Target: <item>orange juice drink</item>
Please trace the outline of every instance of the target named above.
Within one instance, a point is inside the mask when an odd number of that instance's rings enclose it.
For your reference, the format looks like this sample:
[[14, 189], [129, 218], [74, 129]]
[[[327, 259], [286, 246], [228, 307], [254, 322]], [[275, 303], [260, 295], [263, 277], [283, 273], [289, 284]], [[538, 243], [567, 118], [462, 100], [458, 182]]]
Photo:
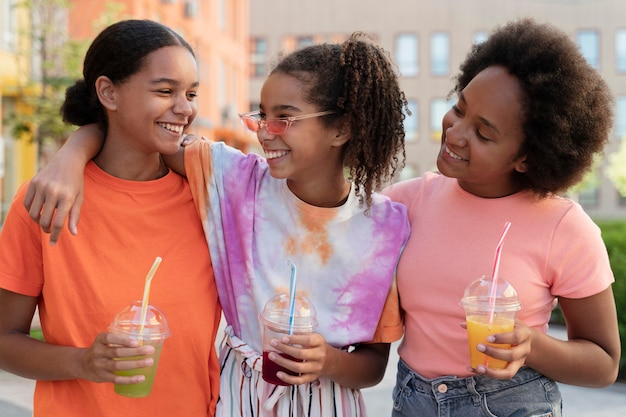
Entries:
[[504, 344], [488, 343], [486, 340], [489, 335], [508, 332], [512, 331], [514, 327], [514, 318], [494, 317], [491, 324], [487, 315], [471, 315], [466, 318], [470, 356], [471, 368], [476, 369], [478, 365], [485, 365], [490, 368], [499, 369], [505, 368], [508, 362], [488, 356], [476, 349], [478, 343], [500, 348], [510, 348], [511, 344]]

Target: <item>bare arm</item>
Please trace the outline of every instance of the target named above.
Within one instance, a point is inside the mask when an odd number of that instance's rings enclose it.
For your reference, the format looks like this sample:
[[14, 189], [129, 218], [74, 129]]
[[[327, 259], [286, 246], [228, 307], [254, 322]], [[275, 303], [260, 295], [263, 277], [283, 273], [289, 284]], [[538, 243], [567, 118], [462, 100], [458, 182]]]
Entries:
[[[323, 376], [345, 387], [356, 389], [367, 388], [375, 385], [381, 381], [385, 372], [389, 354], [390, 344], [385, 343], [375, 344], [360, 344], [351, 352], [347, 352], [328, 345], [320, 334], [314, 333], [310, 335], [289, 336], [282, 339], [275, 347], [286, 354], [305, 361], [295, 362], [274, 353], [270, 353], [270, 359], [279, 365], [300, 374], [299, 376], [291, 376], [279, 371], [276, 375], [287, 383], [296, 385], [311, 382]], [[300, 345], [304, 348], [295, 347], [290, 345]]]
[[32, 179], [26, 194], [24, 204], [31, 218], [38, 223], [46, 233], [50, 233], [50, 243], [53, 244], [57, 242], [65, 221], [69, 215], [68, 228], [73, 235], [77, 234], [77, 228], [83, 196], [83, 176], [84, 168], [88, 161], [95, 157], [101, 148], [104, 141], [103, 134], [96, 124], [82, 126], [68, 138], [67, 142], [63, 145], [46, 166]]
[[527, 365], [557, 381], [573, 385], [593, 387], [602, 387], [612, 384], [617, 377], [620, 355], [620, 343], [617, 323], [616, 308], [612, 288], [610, 287], [597, 295], [581, 299], [570, 299], [560, 298], [559, 303], [566, 321], [568, 336], [569, 341], [561, 341], [538, 332], [533, 335], [531, 353], [527, 360]]
[[[612, 384], [617, 378], [620, 356], [620, 344], [615, 303], [611, 286], [604, 291], [593, 296], [581, 299], [560, 298], [559, 303], [566, 321], [568, 340], [562, 341], [536, 330], [522, 327], [511, 333], [497, 335], [497, 343], [517, 343], [518, 339], [524, 339], [524, 334], [529, 333], [529, 352], [525, 358], [514, 353], [514, 349], [509, 352], [486, 347], [486, 353], [508, 361], [514, 361], [512, 369], [498, 370], [487, 369], [484, 374], [496, 378], [512, 377], [507, 373], [515, 372], [523, 363], [556, 381], [572, 385], [591, 387], [602, 387]], [[507, 356], [510, 352], [513, 356]]]
[[[152, 358], [135, 361], [125, 360], [121, 361], [112, 359], [130, 356], [152, 354], [155, 349], [151, 346], [136, 347], [136, 342], [127, 338], [109, 333], [100, 333], [90, 348], [82, 348], [54, 345], [34, 339], [29, 336], [31, 323], [38, 298], [21, 295], [0, 288], [0, 368], [26, 378], [42, 380], [64, 380], [81, 378], [97, 382], [113, 382], [123, 384], [142, 382], [143, 377], [122, 377], [114, 375], [113, 370], [129, 369], [152, 365]], [[110, 344], [129, 346], [133, 347], [114, 347]]]

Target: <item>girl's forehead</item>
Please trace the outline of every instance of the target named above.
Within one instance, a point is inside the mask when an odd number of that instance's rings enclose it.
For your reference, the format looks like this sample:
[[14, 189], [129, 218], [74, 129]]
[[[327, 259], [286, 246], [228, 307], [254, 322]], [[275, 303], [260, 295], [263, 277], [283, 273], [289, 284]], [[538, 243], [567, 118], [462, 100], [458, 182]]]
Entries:
[[198, 71], [197, 62], [190, 51], [181, 46], [167, 46], [154, 51], [146, 56], [145, 64], [140, 72], [147, 76], [151, 77], [167, 79], [183, 80], [186, 82], [198, 82]]
[[306, 85], [295, 77], [284, 73], [274, 73], [268, 77], [262, 87], [260, 100], [261, 106], [265, 111], [281, 109], [285, 110], [290, 108], [295, 109], [301, 109], [312, 106], [305, 101], [306, 93]]

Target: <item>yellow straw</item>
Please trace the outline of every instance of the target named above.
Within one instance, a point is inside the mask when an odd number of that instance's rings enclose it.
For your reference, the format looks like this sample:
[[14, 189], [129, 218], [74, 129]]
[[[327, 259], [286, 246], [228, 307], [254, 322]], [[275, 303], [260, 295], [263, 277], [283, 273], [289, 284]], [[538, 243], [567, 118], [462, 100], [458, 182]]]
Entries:
[[[141, 308], [140, 325], [140, 335], [143, 335], [144, 330], [147, 311], [150, 288], [152, 279], [156, 272], [163, 258], [157, 256], [153, 264], [146, 277]], [[140, 339], [140, 344], [142, 343], [142, 339]]]

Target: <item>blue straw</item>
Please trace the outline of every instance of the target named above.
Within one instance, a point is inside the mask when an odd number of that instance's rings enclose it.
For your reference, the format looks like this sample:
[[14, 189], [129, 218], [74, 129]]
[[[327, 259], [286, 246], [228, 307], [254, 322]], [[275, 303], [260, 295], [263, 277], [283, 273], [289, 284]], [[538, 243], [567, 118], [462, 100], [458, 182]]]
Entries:
[[296, 288], [296, 266], [289, 259], [287, 262], [291, 267], [290, 290], [290, 295], [289, 318], [289, 327], [288, 334], [291, 335], [293, 334], [293, 324], [295, 308]]

